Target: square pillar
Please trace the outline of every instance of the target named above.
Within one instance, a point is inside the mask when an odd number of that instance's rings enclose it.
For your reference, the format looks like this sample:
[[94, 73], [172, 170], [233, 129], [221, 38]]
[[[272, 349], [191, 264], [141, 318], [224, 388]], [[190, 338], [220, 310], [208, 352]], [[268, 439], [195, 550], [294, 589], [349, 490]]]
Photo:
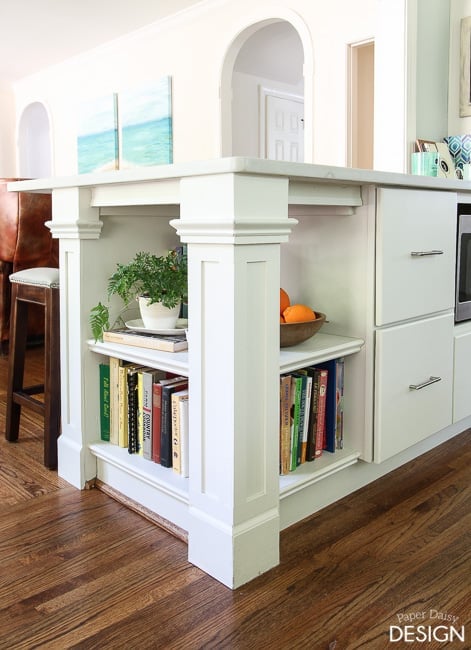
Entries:
[[231, 588], [236, 588], [279, 563], [279, 307], [280, 243], [287, 240], [294, 220], [288, 218], [288, 179], [229, 173], [217, 175], [182, 178], [180, 187], [181, 219], [173, 222], [181, 239], [188, 244], [189, 292], [190, 437], [190, 493], [189, 560]]

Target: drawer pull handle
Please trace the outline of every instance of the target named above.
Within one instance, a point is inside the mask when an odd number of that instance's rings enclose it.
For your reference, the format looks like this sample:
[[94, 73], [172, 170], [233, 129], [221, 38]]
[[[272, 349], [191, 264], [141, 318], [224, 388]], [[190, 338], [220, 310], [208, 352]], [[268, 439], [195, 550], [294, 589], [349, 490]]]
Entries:
[[431, 250], [429, 251], [412, 251], [411, 254], [412, 257], [418, 257], [427, 256], [440, 255], [444, 254], [444, 250]]
[[434, 383], [441, 381], [441, 377], [438, 377], [430, 376], [430, 378], [422, 383], [420, 384], [413, 385], [409, 385], [409, 389], [412, 390], [419, 390], [424, 388]]

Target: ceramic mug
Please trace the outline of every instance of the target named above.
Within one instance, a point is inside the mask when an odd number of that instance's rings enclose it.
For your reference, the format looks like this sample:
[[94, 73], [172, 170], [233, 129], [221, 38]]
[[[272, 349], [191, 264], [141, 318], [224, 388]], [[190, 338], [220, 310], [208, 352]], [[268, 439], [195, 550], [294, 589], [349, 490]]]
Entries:
[[411, 154], [411, 173], [416, 175], [437, 176], [438, 172], [439, 156], [438, 152], [416, 152]]

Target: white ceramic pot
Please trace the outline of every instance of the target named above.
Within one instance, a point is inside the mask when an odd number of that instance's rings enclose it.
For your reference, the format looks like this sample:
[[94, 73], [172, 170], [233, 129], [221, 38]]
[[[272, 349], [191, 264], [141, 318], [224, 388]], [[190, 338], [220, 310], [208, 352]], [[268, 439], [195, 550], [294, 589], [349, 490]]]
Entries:
[[145, 297], [139, 297], [139, 305], [141, 317], [145, 328], [156, 330], [163, 329], [174, 329], [180, 312], [180, 304], [173, 308], [168, 308], [164, 306], [160, 302], [149, 304], [149, 299]]

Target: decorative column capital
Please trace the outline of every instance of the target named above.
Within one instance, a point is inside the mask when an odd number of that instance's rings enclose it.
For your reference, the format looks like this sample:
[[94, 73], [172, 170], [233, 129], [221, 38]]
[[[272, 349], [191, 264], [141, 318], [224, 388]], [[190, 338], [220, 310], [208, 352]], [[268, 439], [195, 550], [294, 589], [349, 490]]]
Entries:
[[171, 225], [176, 229], [182, 241], [188, 243], [215, 243], [238, 245], [272, 243], [279, 243], [287, 241], [293, 227], [298, 221], [288, 217], [288, 178], [281, 177], [253, 176], [249, 174], [228, 172], [220, 174], [183, 178], [180, 182], [180, 219], [171, 221]]
[[287, 241], [293, 226], [299, 222], [295, 219], [289, 218], [269, 221], [233, 222], [190, 222], [180, 219], [171, 220], [170, 224], [176, 229], [181, 241], [188, 243], [202, 243], [206, 242], [226, 244], [242, 245], [260, 243], [279, 243]]
[[52, 197], [52, 221], [45, 223], [50, 228], [53, 238], [68, 239], [99, 239], [103, 224], [99, 218], [100, 214], [99, 209], [91, 206], [91, 200], [92, 196], [90, 188], [58, 188], [53, 190]]

